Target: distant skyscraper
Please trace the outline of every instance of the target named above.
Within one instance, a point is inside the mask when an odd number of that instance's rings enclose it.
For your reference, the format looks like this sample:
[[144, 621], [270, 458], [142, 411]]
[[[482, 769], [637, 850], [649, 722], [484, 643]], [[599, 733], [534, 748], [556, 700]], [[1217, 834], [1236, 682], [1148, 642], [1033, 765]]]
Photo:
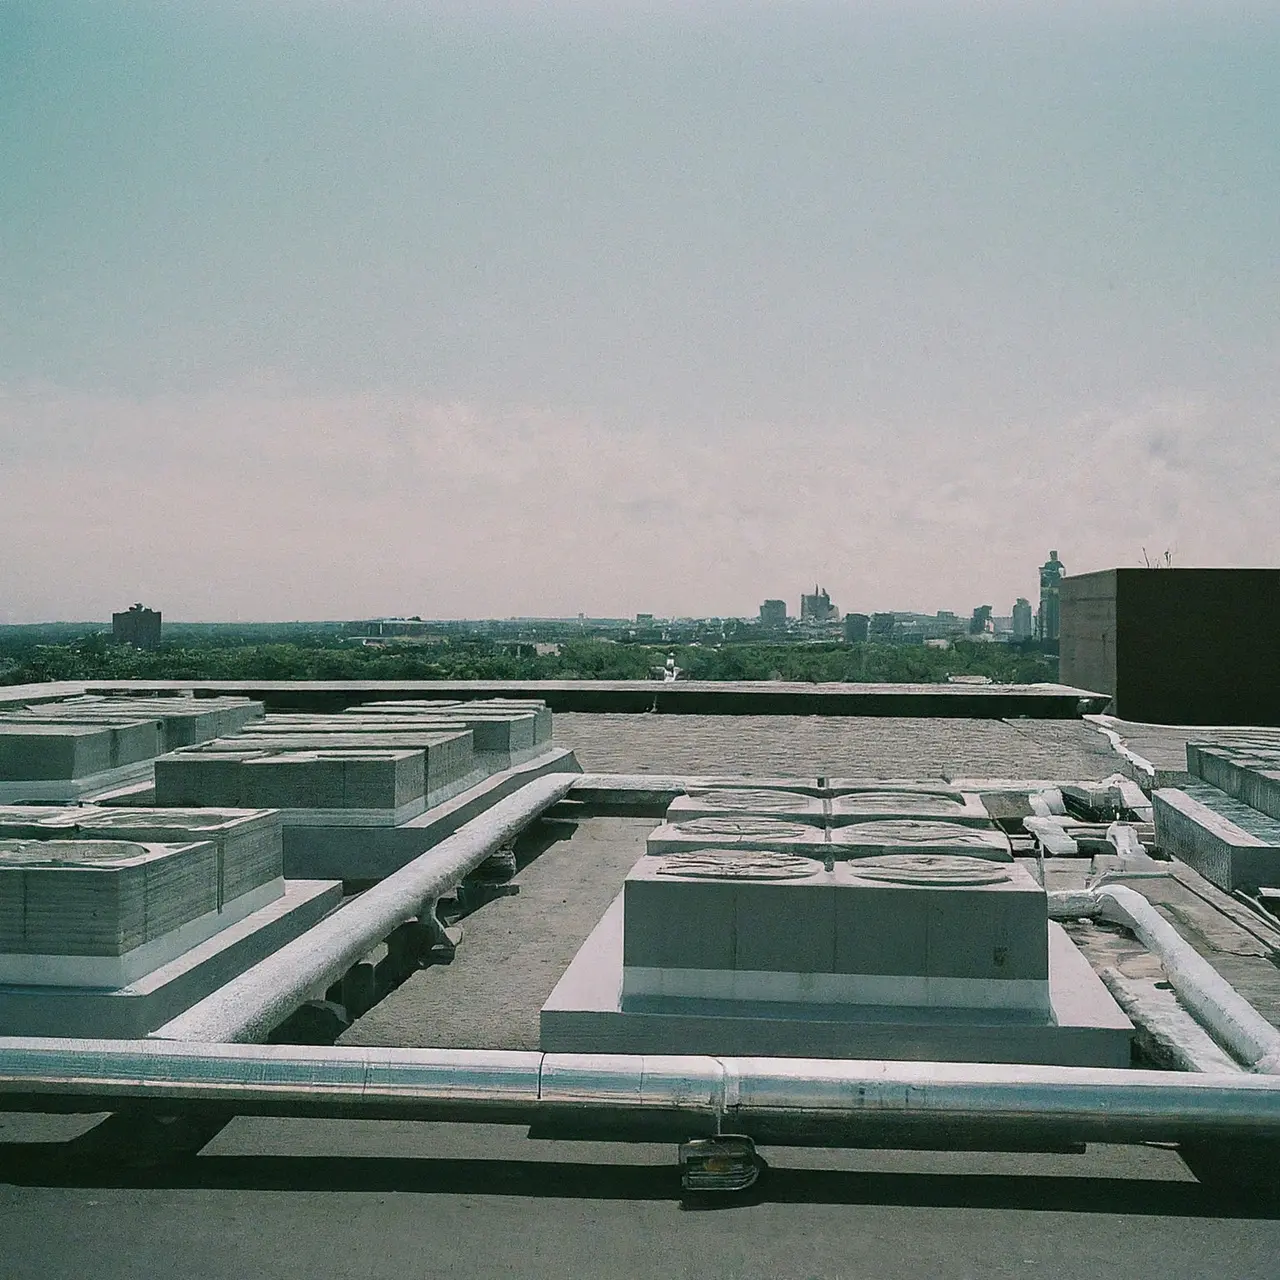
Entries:
[[787, 619], [787, 608], [785, 600], [775, 599], [768, 599], [763, 602], [759, 611], [759, 621], [762, 628], [773, 630], [785, 630]]
[[837, 621], [839, 617], [838, 611], [832, 603], [826, 590], [815, 584], [814, 593], [802, 595], [800, 617], [802, 621], [822, 622]]
[[1055, 550], [1051, 550], [1049, 559], [1040, 569], [1040, 608], [1037, 617], [1037, 638], [1043, 643], [1057, 646], [1060, 630], [1059, 585], [1066, 569]]
[[891, 612], [879, 612], [871, 616], [869, 627], [869, 636], [877, 641], [887, 642], [893, 639], [897, 630], [897, 621], [895, 615]]
[[157, 648], [161, 641], [161, 612], [145, 608], [141, 603], [135, 603], [127, 611], [113, 614], [113, 638], [116, 642], [129, 644], [138, 649], [149, 650]]
[[865, 642], [868, 637], [870, 619], [868, 615], [856, 613], [846, 613], [844, 620], [844, 638], [846, 643], [851, 644]]
[[1025, 598], [1019, 597], [1014, 605], [1012, 613], [1012, 630], [1015, 640], [1028, 640], [1034, 635], [1034, 625], [1033, 612], [1029, 601]]
[[980, 635], [992, 633], [994, 629], [992, 620], [993, 606], [988, 604], [976, 607], [973, 611], [968, 630], [970, 635]]

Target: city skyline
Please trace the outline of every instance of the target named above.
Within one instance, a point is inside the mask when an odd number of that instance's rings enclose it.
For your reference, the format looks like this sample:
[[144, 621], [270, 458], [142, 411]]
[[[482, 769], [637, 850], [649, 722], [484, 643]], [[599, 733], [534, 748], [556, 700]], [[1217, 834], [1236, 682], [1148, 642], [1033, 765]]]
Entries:
[[[494, 622], [571, 622], [575, 619], [640, 622], [648, 618], [658, 622], [707, 619], [759, 621], [761, 606], [779, 601], [785, 605], [787, 622], [805, 622], [804, 599], [821, 591], [840, 619], [851, 613], [869, 616], [879, 613], [928, 618], [954, 617], [959, 624], [967, 623], [975, 609], [990, 608], [994, 618], [1015, 622], [1018, 604], [1027, 603], [1033, 620], [1038, 620], [1043, 597], [1043, 582], [1016, 595], [1010, 603], [989, 598], [971, 601], [955, 607], [885, 601], [846, 603], [815, 580], [813, 593], [804, 584], [791, 596], [761, 596], [755, 607], [738, 610], [667, 611], [658, 606], [614, 612], [581, 609], [562, 613], [553, 612], [448, 614], [402, 608], [370, 613], [335, 613], [292, 617], [277, 615], [227, 617], [172, 615], [166, 607], [161, 610], [171, 623], [224, 625], [313, 622], [330, 623], [370, 618], [401, 619], [443, 623]], [[15, 618], [0, 607], [0, 626], [104, 622], [89, 613], [45, 617]], [[1211, 567], [1170, 564], [1108, 565], [1104, 568], [1144, 567], [1156, 572], [1162, 568]], [[119, 609], [109, 608], [104, 621], [108, 626]], [[136, 602], [131, 608], [152, 607], [157, 601]], [[1048, 554], [1058, 557], [1055, 549]]]
[[541, 7], [303, 0], [268, 6], [17, 0], [0, 8], [0, 301], [0, 622], [100, 616], [142, 599], [176, 619], [371, 617], [407, 609], [439, 616], [752, 614], [764, 598], [821, 580], [841, 609], [952, 609], [1036, 597], [1035, 566], [1056, 546], [1076, 574], [1173, 552], [1176, 565], [1280, 564], [1277, 260], [1280, 9], [1259, 3], [900, 4], [739, 6], [558, 0]]

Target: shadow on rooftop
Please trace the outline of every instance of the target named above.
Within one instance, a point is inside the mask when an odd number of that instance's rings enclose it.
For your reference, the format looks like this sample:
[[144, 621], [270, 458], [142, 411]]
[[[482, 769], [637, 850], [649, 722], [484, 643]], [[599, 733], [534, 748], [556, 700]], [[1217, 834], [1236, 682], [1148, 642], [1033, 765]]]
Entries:
[[[439, 1159], [315, 1156], [193, 1156], [155, 1167], [130, 1169], [112, 1161], [75, 1159], [68, 1144], [0, 1144], [0, 1181], [24, 1186], [242, 1191], [483, 1195], [557, 1199], [682, 1201], [676, 1165], [630, 1165], [494, 1159]], [[763, 1204], [801, 1203], [1021, 1210], [1143, 1216], [1280, 1219], [1280, 1203], [1270, 1192], [1250, 1198], [1187, 1181], [1068, 1176], [984, 1175], [768, 1169], [750, 1193], [710, 1203], [723, 1211]]]
[[518, 872], [523, 870], [555, 844], [572, 839], [578, 825], [576, 821], [544, 816], [518, 835], [514, 848]]

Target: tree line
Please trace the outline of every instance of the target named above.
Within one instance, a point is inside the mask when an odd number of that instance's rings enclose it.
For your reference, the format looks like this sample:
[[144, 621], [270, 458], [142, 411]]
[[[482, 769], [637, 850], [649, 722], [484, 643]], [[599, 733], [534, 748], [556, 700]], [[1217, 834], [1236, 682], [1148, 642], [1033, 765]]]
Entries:
[[959, 641], [950, 649], [877, 643], [800, 645], [758, 643], [715, 646], [659, 646], [586, 639], [565, 642], [556, 653], [537, 654], [479, 636], [458, 637], [433, 645], [391, 643], [380, 647], [343, 644], [337, 638], [309, 635], [285, 642], [261, 643], [240, 638], [167, 641], [154, 651], [134, 650], [99, 634], [53, 644], [0, 638], [0, 685], [59, 680], [139, 679], [206, 680], [525, 680], [556, 679], [639, 680], [654, 678], [672, 652], [683, 679], [824, 682], [944, 683], [951, 675], [984, 676], [998, 683], [1030, 683], [1057, 679], [1057, 658], [1015, 646]]

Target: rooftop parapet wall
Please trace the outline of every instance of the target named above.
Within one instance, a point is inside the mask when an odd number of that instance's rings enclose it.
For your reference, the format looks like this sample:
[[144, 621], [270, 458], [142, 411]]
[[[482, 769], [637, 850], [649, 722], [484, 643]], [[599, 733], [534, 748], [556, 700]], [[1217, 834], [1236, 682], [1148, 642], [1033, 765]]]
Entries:
[[[103, 692], [187, 692], [244, 696], [263, 701], [270, 710], [339, 711], [352, 706], [388, 701], [511, 699], [542, 702], [551, 712], [586, 712], [757, 715], [897, 716], [996, 719], [1021, 716], [1044, 719], [1071, 719], [1106, 709], [1108, 694], [1059, 684], [968, 686], [935, 684], [814, 684], [789, 682], [495, 681], [138, 681], [87, 682], [75, 688]], [[40, 686], [27, 686], [34, 697]]]

